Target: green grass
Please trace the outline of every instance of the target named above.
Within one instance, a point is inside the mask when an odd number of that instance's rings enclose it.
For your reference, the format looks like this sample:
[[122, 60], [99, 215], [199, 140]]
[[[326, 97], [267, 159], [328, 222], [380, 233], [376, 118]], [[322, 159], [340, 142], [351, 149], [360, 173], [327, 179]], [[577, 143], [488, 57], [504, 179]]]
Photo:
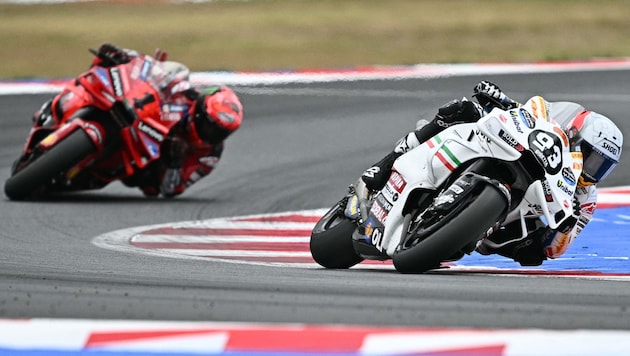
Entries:
[[428, 63], [519, 62], [630, 57], [630, 1], [619, 0], [358, 0], [257, 0], [174, 4], [163, 2], [96, 2], [53, 5], [0, 5], [0, 78], [47, 77], [72, 77], [87, 67], [91, 59], [88, 48], [97, 48], [100, 43], [108, 42], [150, 53], [158, 47], [168, 51], [171, 59], [182, 61], [194, 71], [215, 70], [271, 70], [289, 68], [324, 68], [366, 65], [386, 65]]

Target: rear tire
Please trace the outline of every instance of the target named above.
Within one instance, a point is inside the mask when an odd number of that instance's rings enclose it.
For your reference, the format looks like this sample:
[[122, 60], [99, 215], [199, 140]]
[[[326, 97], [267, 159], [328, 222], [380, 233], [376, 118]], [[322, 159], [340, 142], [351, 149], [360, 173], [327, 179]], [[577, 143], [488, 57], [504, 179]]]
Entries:
[[393, 260], [396, 270], [402, 273], [421, 273], [439, 267], [440, 263], [460, 252], [466, 246], [472, 244], [499, 220], [503, 212], [507, 210], [507, 203], [505, 197], [495, 188], [489, 185], [484, 187], [479, 194], [470, 201], [468, 206], [453, 216], [446, 215], [443, 219], [436, 223], [437, 231], [431, 233], [428, 237], [409, 248], [396, 251], [393, 256]]
[[363, 258], [357, 255], [353, 246], [352, 235], [357, 226], [356, 224], [342, 215], [343, 208], [340, 202], [328, 211], [318, 222], [313, 229], [310, 241], [310, 249], [312, 257], [317, 263], [326, 268], [335, 269], [347, 269], [363, 261]]
[[37, 190], [49, 183], [60, 173], [66, 171], [95, 151], [95, 146], [87, 134], [83, 130], [78, 129], [32, 162], [9, 178], [5, 183], [4, 190], [7, 197], [12, 200], [22, 200], [27, 199], [33, 195]]

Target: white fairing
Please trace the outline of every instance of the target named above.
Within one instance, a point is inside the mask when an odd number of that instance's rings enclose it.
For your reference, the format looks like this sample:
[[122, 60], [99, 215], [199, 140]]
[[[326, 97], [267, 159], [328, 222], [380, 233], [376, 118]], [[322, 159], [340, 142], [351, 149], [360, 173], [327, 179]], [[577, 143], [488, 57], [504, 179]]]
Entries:
[[[468, 161], [483, 157], [490, 157], [507, 161], [514, 161], [520, 158], [524, 150], [531, 150], [546, 167], [546, 179], [534, 182], [528, 189], [522, 202], [509, 213], [506, 223], [530, 216], [544, 216], [548, 224], [553, 230], [572, 212], [572, 201], [582, 164], [581, 154], [570, 153], [567, 137], [554, 120], [548, 117], [548, 103], [541, 97], [533, 97], [523, 107], [506, 111], [495, 109], [475, 123], [456, 125], [446, 129], [426, 142], [404, 154], [395, 162], [392, 175], [383, 190], [376, 195], [366, 225], [366, 233], [376, 248], [392, 256], [403, 235], [403, 208], [410, 193], [417, 188], [436, 190], [457, 167]], [[558, 219], [554, 218], [559, 211], [564, 211]], [[527, 233], [523, 223], [523, 237]]]

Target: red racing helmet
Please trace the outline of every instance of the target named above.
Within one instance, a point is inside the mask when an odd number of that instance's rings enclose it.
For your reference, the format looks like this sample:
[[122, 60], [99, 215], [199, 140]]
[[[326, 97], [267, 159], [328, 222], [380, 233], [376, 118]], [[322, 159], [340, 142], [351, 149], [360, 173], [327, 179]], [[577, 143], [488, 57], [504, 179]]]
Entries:
[[241, 102], [233, 91], [229, 87], [222, 86], [201, 92], [194, 105], [193, 120], [194, 129], [198, 137], [203, 141], [207, 143], [214, 144], [221, 142], [241, 126], [243, 115], [243, 110]]

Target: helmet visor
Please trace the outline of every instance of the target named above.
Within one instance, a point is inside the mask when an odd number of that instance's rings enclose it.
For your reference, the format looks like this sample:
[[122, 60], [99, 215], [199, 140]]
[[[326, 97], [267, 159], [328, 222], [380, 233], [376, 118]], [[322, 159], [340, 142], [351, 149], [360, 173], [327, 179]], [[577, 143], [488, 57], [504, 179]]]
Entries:
[[199, 114], [195, 116], [195, 125], [197, 132], [198, 136], [204, 141], [208, 143], [213, 144], [218, 143], [226, 139], [231, 133], [231, 131], [220, 127], [203, 114]]
[[606, 178], [613, 170], [616, 166], [618, 162], [608, 156], [596, 148], [588, 144], [582, 146], [582, 151], [584, 159], [583, 164], [583, 172], [587, 181], [593, 183], [597, 183]]

